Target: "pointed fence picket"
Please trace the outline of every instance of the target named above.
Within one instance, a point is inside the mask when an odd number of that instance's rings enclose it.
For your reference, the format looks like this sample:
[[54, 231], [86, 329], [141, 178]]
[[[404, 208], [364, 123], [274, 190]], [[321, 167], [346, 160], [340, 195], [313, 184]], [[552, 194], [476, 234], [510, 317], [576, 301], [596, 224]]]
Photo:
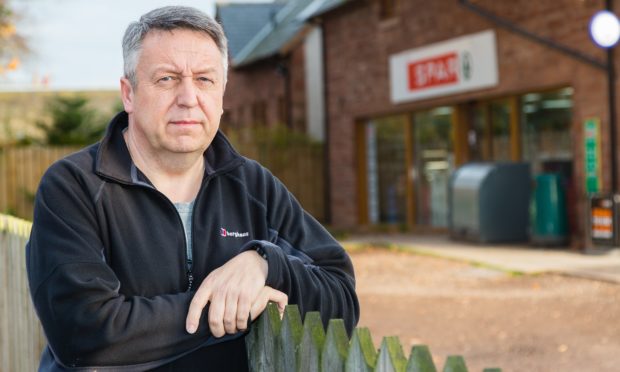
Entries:
[[[246, 338], [250, 371], [255, 372], [286, 372], [290, 371], [305, 372], [438, 372], [427, 345], [417, 345], [413, 347], [408, 358], [404, 354], [401, 342], [397, 337], [384, 337], [378, 352], [374, 346], [368, 328], [356, 328], [349, 339], [342, 319], [331, 319], [326, 332], [318, 312], [307, 312], [303, 324], [297, 305], [286, 306], [282, 319], [275, 304], [269, 304], [266, 310], [252, 326], [249, 334]], [[468, 372], [463, 356], [448, 356], [444, 365], [443, 372]], [[500, 368], [487, 368], [482, 372], [501, 372]]]

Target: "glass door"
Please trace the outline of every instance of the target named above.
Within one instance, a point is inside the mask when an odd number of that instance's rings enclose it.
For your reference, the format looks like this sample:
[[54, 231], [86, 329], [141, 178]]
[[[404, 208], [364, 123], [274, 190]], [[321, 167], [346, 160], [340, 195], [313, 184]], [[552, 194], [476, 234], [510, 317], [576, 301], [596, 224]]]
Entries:
[[406, 146], [407, 118], [403, 116], [395, 116], [368, 121], [365, 126], [366, 181], [367, 195], [368, 221], [372, 224], [405, 224], [407, 219], [406, 170]]
[[440, 107], [434, 109], [415, 113], [413, 117], [413, 150], [414, 168], [413, 172], [415, 201], [415, 220], [417, 225], [436, 227], [448, 227], [448, 193], [449, 179], [454, 167], [453, 138], [452, 124], [453, 118], [453, 107]]

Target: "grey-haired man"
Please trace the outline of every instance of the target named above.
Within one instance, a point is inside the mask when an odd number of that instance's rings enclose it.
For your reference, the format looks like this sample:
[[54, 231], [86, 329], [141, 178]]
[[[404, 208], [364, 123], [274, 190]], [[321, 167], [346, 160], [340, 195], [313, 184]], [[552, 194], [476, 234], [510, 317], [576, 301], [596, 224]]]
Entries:
[[126, 74], [121, 80], [121, 93], [125, 110], [112, 119], [104, 140], [54, 164], [46, 173], [37, 192], [33, 230], [27, 249], [28, 274], [33, 301], [49, 342], [41, 361], [41, 370], [88, 370], [109, 368], [115, 370], [246, 370], [247, 360], [243, 337], [248, 321], [258, 316], [270, 300], [282, 308], [288, 303], [298, 304], [302, 312], [320, 310], [324, 318], [343, 317], [350, 331], [357, 322], [359, 311], [351, 262], [344, 250], [313, 218], [306, 214], [284, 186], [261, 165], [239, 155], [218, 130], [227, 71], [226, 39], [219, 24], [196, 8], [166, 7], [149, 12], [128, 27], [122, 43]]

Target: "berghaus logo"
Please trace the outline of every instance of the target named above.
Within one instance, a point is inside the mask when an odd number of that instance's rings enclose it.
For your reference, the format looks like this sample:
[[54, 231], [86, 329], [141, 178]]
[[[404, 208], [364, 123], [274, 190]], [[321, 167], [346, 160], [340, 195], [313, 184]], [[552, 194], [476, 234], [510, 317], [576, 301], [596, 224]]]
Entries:
[[228, 231], [228, 230], [224, 228], [220, 228], [220, 235], [223, 237], [235, 237], [233, 238], [247, 237], [249, 236], [249, 232], [242, 232], [242, 233], [235, 231]]

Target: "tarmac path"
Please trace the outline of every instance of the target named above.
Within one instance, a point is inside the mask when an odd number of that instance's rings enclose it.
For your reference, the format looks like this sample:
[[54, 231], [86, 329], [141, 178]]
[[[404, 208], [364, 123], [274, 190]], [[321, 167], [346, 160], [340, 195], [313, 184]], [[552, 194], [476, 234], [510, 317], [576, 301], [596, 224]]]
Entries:
[[356, 269], [357, 289], [361, 304], [361, 317], [359, 325], [369, 327], [377, 348], [383, 336], [399, 336], [407, 356], [413, 344], [425, 344], [429, 346], [438, 370], [442, 370], [446, 355], [463, 355], [470, 371], [481, 371], [486, 367], [501, 367], [504, 372], [517, 371], [615, 371], [620, 371], [620, 284], [555, 274], [517, 275], [456, 261], [382, 249], [363, 249], [350, 252]]

